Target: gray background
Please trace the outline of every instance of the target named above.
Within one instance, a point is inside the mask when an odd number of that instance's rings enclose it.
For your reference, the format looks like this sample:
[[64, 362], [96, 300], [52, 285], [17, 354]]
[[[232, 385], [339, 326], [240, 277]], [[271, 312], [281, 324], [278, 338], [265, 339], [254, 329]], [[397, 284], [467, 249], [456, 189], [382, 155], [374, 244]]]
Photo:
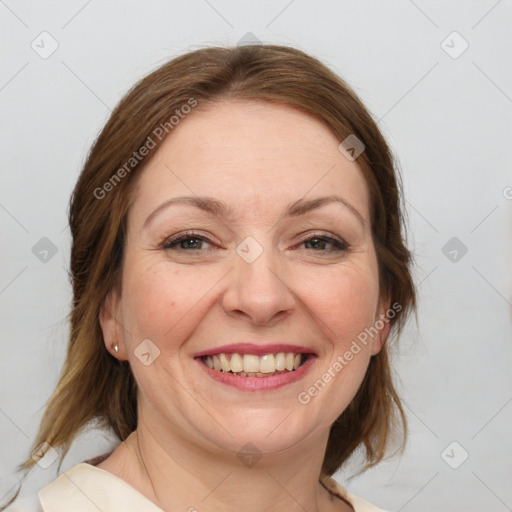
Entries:
[[[134, 81], [172, 57], [205, 44], [235, 44], [250, 31], [261, 41], [294, 45], [317, 56], [346, 79], [356, 90], [376, 118], [400, 160], [409, 215], [410, 245], [416, 256], [415, 274], [419, 296], [419, 329], [411, 321], [400, 343], [395, 363], [412, 431], [405, 454], [351, 479], [353, 467], [335, 476], [354, 492], [390, 511], [499, 511], [512, 510], [511, 461], [512, 386], [510, 381], [512, 176], [510, 162], [512, 105], [511, 38], [512, 6], [510, 0], [442, 2], [412, 1], [314, 1], [237, 2], [220, 0], [111, 2], [90, 1], [47, 2], [0, 0], [2, 58], [0, 83], [1, 135], [0, 139], [1, 169], [0, 211], [1, 235], [0, 302], [2, 341], [0, 377], [0, 497], [10, 490], [21, 476], [13, 470], [28, 454], [29, 442], [34, 438], [45, 403], [56, 384], [65, 351], [70, 290], [66, 272], [70, 242], [66, 216], [68, 198], [87, 151], [115, 104]], [[109, 448], [109, 435], [91, 431], [78, 440], [62, 466], [64, 470]], [[56, 463], [45, 469], [37, 467], [24, 484], [23, 494], [33, 493], [56, 477]], [[56, 51], [45, 59], [53, 38], [58, 44]]]

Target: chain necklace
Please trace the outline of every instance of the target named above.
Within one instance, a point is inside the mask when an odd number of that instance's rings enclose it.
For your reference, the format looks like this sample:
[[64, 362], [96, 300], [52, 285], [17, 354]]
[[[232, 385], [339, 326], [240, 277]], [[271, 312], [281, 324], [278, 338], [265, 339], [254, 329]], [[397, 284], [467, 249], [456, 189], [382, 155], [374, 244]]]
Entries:
[[160, 508], [165, 512], [166, 512], [164, 508], [161, 505], [160, 499], [158, 497], [152, 480], [146, 465], [142, 456], [142, 453], [140, 447], [138, 435], [138, 431], [136, 428], [135, 432], [137, 445], [137, 456], [144, 467], [144, 468], [149, 479], [153, 490], [153, 493], [158, 502], [159, 509]]

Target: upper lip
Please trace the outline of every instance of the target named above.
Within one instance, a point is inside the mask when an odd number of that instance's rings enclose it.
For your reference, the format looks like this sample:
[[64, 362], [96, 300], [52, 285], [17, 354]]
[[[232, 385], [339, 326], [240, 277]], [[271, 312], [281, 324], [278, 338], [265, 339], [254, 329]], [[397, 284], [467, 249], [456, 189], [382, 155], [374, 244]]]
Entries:
[[311, 354], [315, 354], [315, 351], [309, 347], [289, 344], [267, 344], [265, 345], [249, 343], [240, 343], [234, 344], [225, 345], [201, 351], [193, 354], [193, 358], [210, 355], [214, 355], [222, 353], [255, 354], [254, 355], [262, 356], [268, 354], [275, 354], [281, 352], [306, 353]]

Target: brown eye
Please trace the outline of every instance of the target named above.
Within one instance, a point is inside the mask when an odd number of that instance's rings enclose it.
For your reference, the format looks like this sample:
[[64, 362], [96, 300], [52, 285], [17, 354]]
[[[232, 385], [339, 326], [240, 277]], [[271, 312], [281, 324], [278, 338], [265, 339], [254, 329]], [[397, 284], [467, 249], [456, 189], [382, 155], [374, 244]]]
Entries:
[[[314, 251], [323, 252], [346, 251], [348, 248], [346, 244], [342, 241], [332, 237], [324, 236], [313, 236], [301, 242], [310, 246], [306, 248], [312, 248]], [[326, 248], [326, 246], [331, 246], [330, 248]]]
[[172, 238], [167, 240], [163, 243], [161, 247], [168, 250], [189, 251], [199, 251], [204, 248], [204, 244], [210, 244], [210, 241], [206, 237], [192, 233], [185, 233]]

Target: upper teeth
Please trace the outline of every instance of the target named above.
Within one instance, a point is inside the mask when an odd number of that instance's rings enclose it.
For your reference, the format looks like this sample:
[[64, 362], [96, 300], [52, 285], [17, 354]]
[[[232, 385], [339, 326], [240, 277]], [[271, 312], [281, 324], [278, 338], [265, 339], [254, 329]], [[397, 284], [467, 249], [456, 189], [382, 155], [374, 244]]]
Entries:
[[209, 356], [204, 357], [206, 365], [217, 370], [236, 373], [241, 372], [249, 372], [272, 373], [276, 371], [282, 371], [286, 370], [291, 371], [299, 367], [302, 360], [302, 354], [289, 352], [289, 353], [280, 352], [276, 354], [268, 354], [261, 356], [250, 354], [243, 354], [243, 356], [237, 353], [229, 354], [221, 353], [217, 355]]

